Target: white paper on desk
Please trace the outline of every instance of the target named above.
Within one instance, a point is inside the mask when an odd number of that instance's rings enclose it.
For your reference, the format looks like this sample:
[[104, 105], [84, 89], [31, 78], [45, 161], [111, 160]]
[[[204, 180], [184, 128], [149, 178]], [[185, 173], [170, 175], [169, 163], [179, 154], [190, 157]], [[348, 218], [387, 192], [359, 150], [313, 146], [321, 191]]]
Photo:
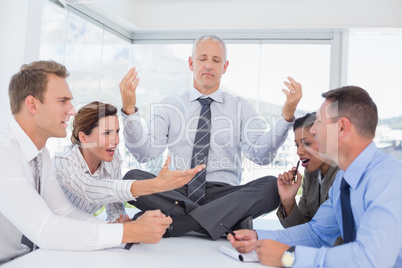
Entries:
[[122, 244], [119, 246], [107, 248], [105, 249], [108, 250], [127, 250], [123, 247], [127, 244]]
[[259, 262], [259, 260], [256, 253], [254, 251], [247, 253], [240, 253], [235, 250], [236, 249], [225, 247], [227, 246], [220, 246], [220, 251], [229, 256], [237, 260], [244, 262]]

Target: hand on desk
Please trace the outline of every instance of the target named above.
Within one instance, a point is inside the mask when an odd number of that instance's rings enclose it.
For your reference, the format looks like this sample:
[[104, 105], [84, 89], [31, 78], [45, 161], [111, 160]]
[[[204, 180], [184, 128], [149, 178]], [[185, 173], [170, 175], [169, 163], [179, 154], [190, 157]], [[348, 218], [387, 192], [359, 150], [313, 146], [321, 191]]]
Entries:
[[170, 217], [166, 217], [160, 210], [154, 210], [152, 211], [147, 211], [135, 221], [127, 222], [123, 224], [123, 238], [122, 243], [140, 243], [153, 244], [158, 243], [161, 239], [166, 230], [172, 222], [172, 220]]
[[289, 249], [289, 246], [280, 242], [272, 240], [266, 239], [262, 239], [264, 240], [260, 240], [256, 241], [255, 246], [255, 252], [256, 252], [261, 264], [268, 266], [283, 267], [281, 259], [285, 251]]
[[239, 252], [242, 253], [247, 253], [253, 251], [255, 248], [255, 244], [257, 240], [258, 239], [257, 234], [254, 230], [248, 230], [244, 229], [242, 230], [238, 230], [234, 231], [236, 235], [234, 238], [232, 234], [228, 234], [227, 239], [231, 242], [232, 246]]
[[266, 239], [262, 240], [258, 240], [257, 233], [253, 230], [238, 230], [234, 231], [236, 235], [236, 239], [229, 233], [227, 237], [228, 239], [236, 250], [241, 253], [248, 253], [254, 250], [257, 254], [257, 256], [261, 264], [268, 266], [282, 267], [281, 258], [283, 254], [289, 247], [289, 246], [280, 242], [272, 240]]

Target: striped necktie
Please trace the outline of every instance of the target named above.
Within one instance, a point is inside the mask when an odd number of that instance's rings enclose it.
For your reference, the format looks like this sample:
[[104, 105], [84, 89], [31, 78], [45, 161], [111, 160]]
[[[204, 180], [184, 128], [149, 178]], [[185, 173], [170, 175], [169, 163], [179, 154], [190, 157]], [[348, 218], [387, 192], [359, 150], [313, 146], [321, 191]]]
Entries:
[[[198, 99], [202, 106], [196, 134], [194, 144], [191, 166], [193, 168], [198, 165], [203, 164], [207, 165], [208, 156], [210, 144], [211, 113], [210, 106], [213, 100], [210, 98], [203, 99]], [[193, 202], [198, 203], [202, 202], [205, 198], [206, 168], [196, 174], [193, 179], [189, 182], [187, 190], [187, 195]]]
[[41, 184], [42, 166], [42, 153], [40, 153], [31, 161], [33, 161], [33, 165], [35, 177], [35, 187], [39, 194], [41, 194]]
[[349, 190], [350, 186], [343, 177], [342, 179], [341, 186], [340, 185], [341, 195], [341, 205], [342, 213], [343, 233], [343, 237], [344, 243], [346, 243], [354, 241], [356, 237], [356, 233], [354, 223], [354, 219], [353, 214], [350, 203], [350, 192]]
[[[32, 169], [34, 176], [35, 184], [35, 188], [40, 195], [41, 193], [41, 185], [42, 165], [42, 153], [39, 153], [35, 158], [30, 161], [30, 165]], [[35, 250], [39, 247], [31, 241], [24, 235], [23, 236], [20, 243], [24, 244], [29, 247], [30, 251]]]

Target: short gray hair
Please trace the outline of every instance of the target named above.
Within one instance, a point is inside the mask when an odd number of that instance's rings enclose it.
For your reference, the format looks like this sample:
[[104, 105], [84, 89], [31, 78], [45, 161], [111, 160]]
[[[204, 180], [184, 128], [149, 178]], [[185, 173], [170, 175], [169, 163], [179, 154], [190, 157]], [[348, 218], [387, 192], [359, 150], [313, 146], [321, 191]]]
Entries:
[[196, 49], [197, 46], [199, 42], [211, 40], [211, 41], [215, 41], [221, 43], [224, 49], [224, 59], [226, 62], [227, 56], [227, 50], [225, 42], [221, 38], [214, 35], [203, 35], [195, 40], [193, 44], [192, 53], [192, 57], [194, 57]]

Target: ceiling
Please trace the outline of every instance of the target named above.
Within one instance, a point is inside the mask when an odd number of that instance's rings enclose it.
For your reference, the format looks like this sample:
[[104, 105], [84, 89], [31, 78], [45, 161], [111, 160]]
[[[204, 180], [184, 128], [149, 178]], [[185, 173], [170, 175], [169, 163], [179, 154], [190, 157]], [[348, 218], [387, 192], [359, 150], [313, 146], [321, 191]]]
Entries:
[[57, 0], [58, 2], [78, 10], [88, 15], [130, 38], [135, 39], [136, 34], [144, 32], [191, 31], [252, 31], [279, 29], [310, 29], [391, 28], [402, 28], [402, 17], [399, 12], [402, 8], [402, 1], [388, 0], [339, 0], [335, 1], [331, 0]]

